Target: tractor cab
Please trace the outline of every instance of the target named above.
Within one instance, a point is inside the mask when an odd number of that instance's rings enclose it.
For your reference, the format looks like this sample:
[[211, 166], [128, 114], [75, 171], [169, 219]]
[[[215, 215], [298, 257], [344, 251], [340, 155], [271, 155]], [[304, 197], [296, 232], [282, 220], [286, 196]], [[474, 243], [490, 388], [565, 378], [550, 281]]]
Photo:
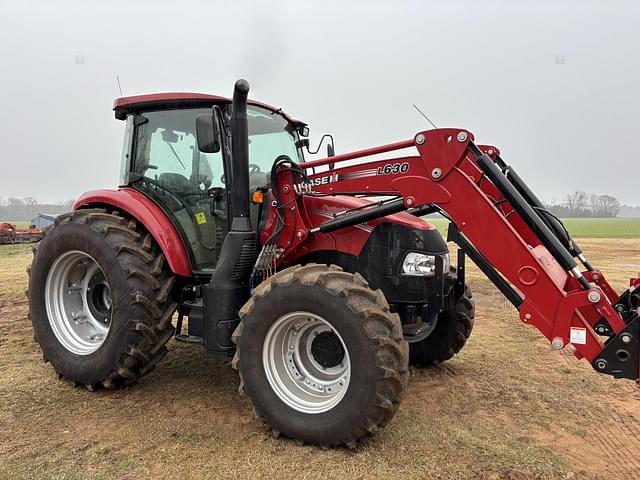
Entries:
[[[169, 217], [188, 247], [193, 272], [210, 273], [216, 266], [224, 239], [230, 227], [229, 203], [230, 185], [228, 181], [230, 158], [230, 128], [231, 104], [229, 99], [209, 95], [179, 93], [136, 96], [117, 99], [114, 105], [116, 118], [126, 121], [125, 137], [121, 167], [120, 186], [132, 187], [152, 199]], [[256, 102], [249, 102], [247, 110], [249, 134], [249, 186], [251, 191], [267, 186], [273, 160], [280, 155], [286, 155], [295, 161], [302, 161], [302, 152], [297, 143], [303, 123], [290, 117], [277, 108]], [[199, 116], [211, 114], [213, 106], [218, 110], [221, 124], [222, 144], [218, 151], [206, 153], [197, 146], [196, 121]], [[258, 205], [251, 208], [252, 225], [257, 227]]]

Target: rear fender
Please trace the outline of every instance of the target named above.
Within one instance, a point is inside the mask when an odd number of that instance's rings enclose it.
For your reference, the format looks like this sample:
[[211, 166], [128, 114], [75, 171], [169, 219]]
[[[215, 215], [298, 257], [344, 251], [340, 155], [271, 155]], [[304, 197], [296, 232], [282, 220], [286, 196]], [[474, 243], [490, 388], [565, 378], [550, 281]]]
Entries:
[[139, 192], [131, 188], [124, 187], [118, 190], [96, 190], [84, 193], [73, 205], [73, 210], [95, 207], [112, 207], [118, 209], [142, 224], [157, 242], [165, 256], [170, 269], [174, 274], [190, 278], [192, 274], [188, 253], [183, 242], [182, 238], [172, 223], [163, 211], [151, 200]]

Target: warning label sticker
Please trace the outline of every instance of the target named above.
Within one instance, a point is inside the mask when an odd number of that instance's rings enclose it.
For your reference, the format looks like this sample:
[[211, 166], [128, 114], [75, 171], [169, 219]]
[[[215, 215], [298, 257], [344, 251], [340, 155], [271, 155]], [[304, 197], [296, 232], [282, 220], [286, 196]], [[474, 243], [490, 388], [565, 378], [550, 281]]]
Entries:
[[202, 225], [207, 223], [205, 214], [202, 212], [197, 212], [196, 214], [195, 212], [195, 217], [198, 224]]
[[570, 327], [570, 343], [576, 345], [585, 345], [587, 342], [587, 329], [580, 327]]

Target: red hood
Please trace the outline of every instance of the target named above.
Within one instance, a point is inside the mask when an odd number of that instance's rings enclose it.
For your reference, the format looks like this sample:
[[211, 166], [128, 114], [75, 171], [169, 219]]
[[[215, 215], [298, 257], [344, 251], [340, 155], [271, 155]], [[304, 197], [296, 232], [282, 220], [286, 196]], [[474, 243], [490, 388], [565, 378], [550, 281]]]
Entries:
[[[319, 197], [305, 196], [305, 205], [310, 215], [328, 218], [333, 218], [334, 214], [373, 203], [373, 201], [365, 198], [360, 198], [345, 196], [325, 196]], [[363, 227], [367, 226], [371, 230], [377, 225], [382, 222], [388, 222], [405, 225], [406, 227], [422, 230], [432, 230], [436, 228], [434, 225], [423, 219], [405, 212], [393, 214], [360, 225]]]

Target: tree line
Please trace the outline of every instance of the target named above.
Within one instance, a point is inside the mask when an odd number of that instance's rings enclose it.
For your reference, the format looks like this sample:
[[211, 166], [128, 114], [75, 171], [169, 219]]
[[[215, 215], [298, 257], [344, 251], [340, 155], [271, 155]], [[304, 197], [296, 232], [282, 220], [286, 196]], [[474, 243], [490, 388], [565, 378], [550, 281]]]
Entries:
[[[583, 191], [574, 191], [559, 202], [551, 201], [545, 205], [551, 212], [560, 217], [579, 218], [600, 218], [615, 217], [621, 214], [625, 216], [640, 216], [640, 207], [621, 205], [617, 198], [609, 195], [603, 195], [589, 194]], [[74, 200], [55, 203], [41, 203], [34, 197], [19, 198], [15, 197], [0, 197], [0, 221], [30, 221], [39, 213], [59, 214], [70, 210]]]
[[545, 206], [558, 217], [581, 218], [609, 218], [618, 216], [622, 207], [618, 199], [610, 195], [602, 195], [592, 194], [582, 191], [576, 191], [569, 194], [560, 202], [551, 202]]
[[40, 213], [55, 214], [63, 213], [71, 210], [73, 200], [55, 203], [40, 203], [36, 198], [32, 197], [16, 198], [18, 197], [10, 197], [6, 198], [0, 198], [0, 223], [4, 221], [14, 221], [26, 222], [30, 221]]

